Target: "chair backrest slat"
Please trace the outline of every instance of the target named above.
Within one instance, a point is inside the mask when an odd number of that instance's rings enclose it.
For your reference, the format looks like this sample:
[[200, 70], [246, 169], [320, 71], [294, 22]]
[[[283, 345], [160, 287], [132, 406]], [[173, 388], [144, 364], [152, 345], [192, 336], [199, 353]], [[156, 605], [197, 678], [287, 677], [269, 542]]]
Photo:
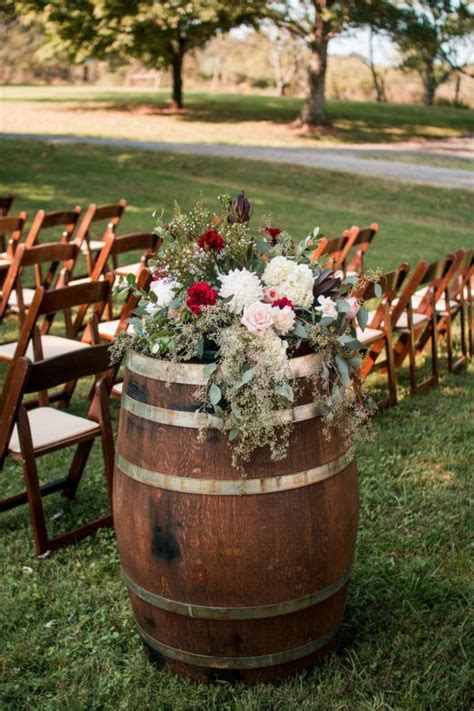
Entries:
[[103, 373], [112, 368], [109, 348], [109, 344], [100, 344], [45, 360], [34, 363], [29, 362], [29, 370], [23, 393], [27, 394], [50, 389], [73, 380]]

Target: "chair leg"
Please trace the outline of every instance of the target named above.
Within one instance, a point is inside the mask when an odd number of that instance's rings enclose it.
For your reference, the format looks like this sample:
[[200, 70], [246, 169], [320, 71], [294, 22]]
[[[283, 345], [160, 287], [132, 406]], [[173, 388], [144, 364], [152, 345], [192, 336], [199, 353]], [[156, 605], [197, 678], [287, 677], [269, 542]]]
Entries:
[[71, 500], [75, 497], [77, 490], [93, 445], [94, 440], [92, 439], [79, 443], [76, 449], [67, 477], [67, 486], [63, 492], [63, 496]]
[[104, 468], [110, 503], [112, 506], [113, 478], [115, 459], [115, 455], [112, 423], [109, 406], [109, 393], [105, 381], [102, 380], [97, 383], [96, 390], [96, 396], [98, 400], [99, 409], [97, 413], [102, 434], [101, 440], [103, 452], [104, 464]]
[[437, 317], [435, 309], [433, 309], [431, 320], [431, 327], [432, 349], [432, 367], [433, 383], [438, 385], [439, 381], [439, 369], [438, 354], [437, 331]]
[[390, 338], [387, 338], [386, 344], [387, 364], [387, 375], [388, 379], [389, 395], [388, 402], [389, 406], [394, 406], [398, 403], [397, 390], [397, 383], [395, 366], [393, 350], [391, 340]]
[[20, 445], [23, 461], [23, 467], [26, 489], [31, 521], [37, 554], [40, 555], [44, 553], [48, 550], [48, 536], [45, 519], [38, 474], [29, 425], [27, 413], [25, 407], [20, 407], [18, 415], [18, 429]]

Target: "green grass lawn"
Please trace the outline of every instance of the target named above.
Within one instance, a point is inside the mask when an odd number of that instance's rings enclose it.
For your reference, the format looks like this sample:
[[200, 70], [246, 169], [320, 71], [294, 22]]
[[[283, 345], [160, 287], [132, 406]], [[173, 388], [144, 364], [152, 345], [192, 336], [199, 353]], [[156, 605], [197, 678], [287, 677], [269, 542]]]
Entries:
[[171, 141], [282, 145], [312, 145], [316, 141], [343, 143], [366, 142], [392, 142], [423, 138], [438, 138], [462, 136], [474, 133], [473, 111], [440, 106], [428, 107], [415, 105], [383, 104], [372, 102], [328, 101], [328, 109], [333, 128], [307, 134], [290, 127], [302, 106], [302, 99], [264, 95], [220, 94], [187, 91], [185, 111], [169, 112], [169, 92], [150, 89], [59, 86], [55, 87], [5, 86], [0, 89], [4, 104], [3, 131], [62, 133]]
[[[469, 708], [469, 608], [470, 578], [468, 501], [474, 457], [473, 416], [474, 391], [472, 371], [447, 376], [444, 361], [441, 385], [417, 397], [403, 397], [399, 406], [375, 417], [376, 440], [359, 447], [357, 456], [361, 482], [361, 513], [358, 546], [338, 654], [309, 673], [276, 686], [241, 687], [195, 685], [157, 671], [148, 663], [135, 630], [111, 530], [43, 560], [35, 559], [26, 507], [1, 515], [0, 617], [2, 624], [0, 655], [0, 709], [146, 709], [164, 711], [291, 711], [336, 711], [404, 709], [458, 711]], [[9, 189], [17, 194], [17, 209], [57, 209], [93, 200], [100, 202], [126, 197], [130, 204], [123, 223], [125, 229], [149, 229], [152, 208], [169, 205], [176, 196], [187, 208], [201, 192], [206, 199], [226, 190], [233, 193], [244, 187], [256, 203], [254, 220], [271, 211], [275, 222], [301, 238], [316, 224], [330, 234], [349, 225], [377, 220], [381, 227], [368, 263], [389, 268], [405, 258], [412, 263], [422, 256], [433, 259], [457, 247], [472, 244], [469, 193], [359, 179], [321, 171], [256, 163], [68, 146], [52, 146], [6, 144], [0, 168], [0, 194]], [[102, 512], [106, 504], [99, 446], [95, 448], [75, 503], [54, 495], [45, 500], [48, 524], [54, 533]], [[71, 458], [62, 452], [41, 460], [41, 475], [51, 478], [63, 472]], [[9, 462], [1, 474], [1, 495], [11, 493], [22, 484], [19, 468]], [[71, 411], [83, 414], [88, 386], [84, 383], [76, 395]], [[1, 341], [15, 337], [13, 320], [0, 329]], [[401, 374], [401, 394], [406, 395], [406, 373]], [[115, 422], [119, 403], [112, 403]]]

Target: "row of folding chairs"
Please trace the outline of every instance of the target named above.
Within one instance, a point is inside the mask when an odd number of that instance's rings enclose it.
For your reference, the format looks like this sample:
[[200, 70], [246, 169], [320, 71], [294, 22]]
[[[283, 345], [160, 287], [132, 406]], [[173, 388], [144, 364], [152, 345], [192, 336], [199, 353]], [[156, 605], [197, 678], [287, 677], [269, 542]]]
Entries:
[[[365, 380], [374, 370], [385, 370], [388, 382], [388, 396], [379, 402], [380, 407], [397, 405], [397, 372], [407, 358], [409, 366], [410, 390], [413, 395], [439, 382], [439, 342], [442, 338], [446, 343], [447, 366], [449, 373], [458, 370], [473, 354], [473, 327], [472, 304], [474, 288], [474, 250], [460, 250], [432, 263], [422, 260], [411, 271], [407, 263], [402, 263], [397, 269], [383, 275], [377, 285], [369, 282], [358, 294], [359, 298], [370, 307], [367, 326], [363, 331], [357, 327], [357, 338], [367, 349], [361, 368], [361, 379]], [[429, 350], [431, 355], [431, 373], [420, 381], [417, 369], [417, 355], [424, 354]], [[460, 328], [460, 341], [457, 354], [454, 347], [453, 323], [458, 320]]]
[[100, 205], [90, 204], [84, 213], [81, 220], [82, 209], [79, 205], [70, 210], [64, 210], [48, 212], [40, 210], [36, 213], [28, 230], [26, 231], [28, 216], [26, 212], [22, 211], [15, 215], [11, 214], [11, 209], [14, 202], [14, 195], [0, 196], [0, 278], [8, 269], [14, 255], [26, 232], [24, 243], [27, 248], [37, 245], [43, 241], [45, 232], [50, 236], [51, 230], [56, 229], [56, 239], [49, 237], [48, 242], [58, 241], [69, 242], [74, 238], [81, 250], [86, 262], [87, 274], [91, 274], [98, 254], [103, 247], [105, 231], [115, 231], [121, 220], [127, 205], [126, 200], [122, 199], [115, 203]]

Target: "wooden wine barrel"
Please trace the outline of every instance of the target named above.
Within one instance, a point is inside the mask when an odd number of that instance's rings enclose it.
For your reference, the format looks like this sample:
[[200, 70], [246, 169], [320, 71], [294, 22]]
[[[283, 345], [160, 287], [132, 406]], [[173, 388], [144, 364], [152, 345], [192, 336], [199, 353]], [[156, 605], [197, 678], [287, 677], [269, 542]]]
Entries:
[[[294, 418], [295, 426], [287, 459], [272, 462], [267, 449], [261, 449], [246, 467], [245, 476], [231, 465], [231, 451], [225, 435], [213, 428], [202, 442], [197, 438], [202, 413], [198, 413], [194, 391], [207, 380], [201, 364], [173, 365], [135, 353], [128, 353], [117, 444], [114, 490], [114, 519], [122, 567], [140, 634], [152, 658], [162, 667], [204, 682], [221, 679], [251, 682], [276, 680], [307, 668], [334, 647], [342, 617], [355, 545], [358, 514], [358, 484], [355, 463], [341, 436], [326, 440], [309, 387], [294, 409], [277, 413], [281, 419]], [[292, 363], [293, 378], [303, 378], [319, 367], [318, 355], [296, 358]]]

